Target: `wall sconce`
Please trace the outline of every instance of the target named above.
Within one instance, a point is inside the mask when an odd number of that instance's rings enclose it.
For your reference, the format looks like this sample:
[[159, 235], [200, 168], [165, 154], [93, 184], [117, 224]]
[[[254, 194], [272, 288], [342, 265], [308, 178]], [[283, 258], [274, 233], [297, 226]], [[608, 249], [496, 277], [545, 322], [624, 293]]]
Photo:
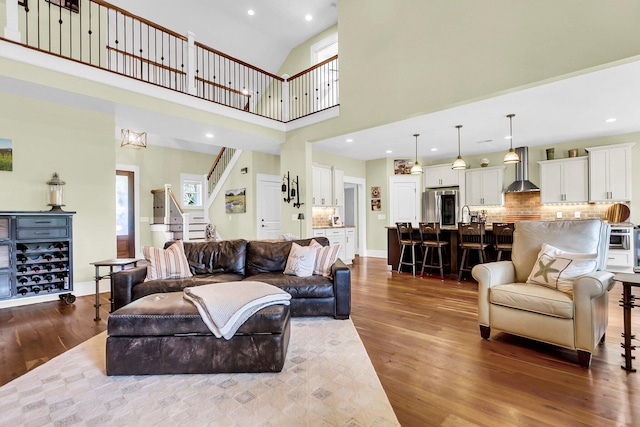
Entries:
[[61, 207], [66, 205], [62, 204], [63, 200], [63, 187], [66, 183], [59, 178], [57, 172], [54, 173], [50, 181], [46, 182], [49, 186], [49, 201], [48, 206], [52, 206], [51, 211], [57, 212], [62, 211]]
[[[299, 178], [297, 175], [295, 180], [291, 180], [289, 172], [283, 176], [282, 191], [285, 195], [284, 199], [283, 197], [284, 202], [289, 203], [295, 198], [296, 201], [293, 204], [294, 207], [299, 208], [305, 203], [300, 203], [299, 192]], [[295, 188], [292, 187], [295, 183]]]
[[147, 136], [146, 132], [136, 132], [126, 129], [121, 129], [121, 147], [125, 147], [129, 148], [138, 149], [147, 148]]
[[241, 168], [240, 172], [242, 173], [240, 174], [247, 174], [248, 172], [248, 168], [246, 167], [242, 168]]

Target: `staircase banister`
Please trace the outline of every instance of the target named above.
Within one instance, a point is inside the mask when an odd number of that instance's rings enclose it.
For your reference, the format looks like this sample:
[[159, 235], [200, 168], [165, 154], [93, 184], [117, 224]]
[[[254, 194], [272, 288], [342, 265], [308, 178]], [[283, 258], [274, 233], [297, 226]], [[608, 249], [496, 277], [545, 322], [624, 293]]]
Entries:
[[215, 169], [223, 155], [225, 150], [226, 150], [226, 147], [221, 148], [221, 149], [213, 163], [211, 168], [209, 172], [206, 177], [206, 178], [208, 181], [211, 177]]
[[91, 2], [114, 10], [122, 14], [135, 19], [153, 28], [157, 29], [161, 31], [169, 34], [177, 38], [187, 41], [187, 37], [171, 30], [158, 24], [141, 17], [130, 12], [117, 6], [102, 0], [91, 0]]
[[171, 198], [175, 205], [177, 209], [181, 215], [182, 216], [184, 215], [184, 211], [181, 207], [175, 195], [171, 189], [170, 186], [167, 190], [170, 198]]
[[323, 61], [319, 63], [288, 78], [289, 81], [308, 73], [329, 63], [337, 59], [338, 59], [338, 55], [336, 55]]
[[235, 62], [241, 65], [280, 81], [283, 81], [283, 78], [278, 76], [259, 68], [240, 60], [222, 52], [212, 48], [202, 43], [195, 41], [195, 46], [202, 48], [211, 52]]

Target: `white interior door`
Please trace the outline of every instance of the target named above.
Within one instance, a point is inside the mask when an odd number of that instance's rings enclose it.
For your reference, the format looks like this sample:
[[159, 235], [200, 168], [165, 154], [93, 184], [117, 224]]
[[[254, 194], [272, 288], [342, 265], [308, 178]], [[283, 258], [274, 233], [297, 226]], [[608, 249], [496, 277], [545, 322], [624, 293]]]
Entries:
[[422, 175], [396, 175], [389, 178], [389, 183], [390, 193], [389, 198], [390, 202], [389, 213], [389, 226], [395, 226], [396, 222], [411, 222], [413, 226], [417, 226], [420, 218], [421, 203], [420, 202], [422, 191], [420, 184]]
[[279, 176], [273, 175], [257, 174], [257, 181], [257, 239], [277, 239], [281, 233], [281, 184]]

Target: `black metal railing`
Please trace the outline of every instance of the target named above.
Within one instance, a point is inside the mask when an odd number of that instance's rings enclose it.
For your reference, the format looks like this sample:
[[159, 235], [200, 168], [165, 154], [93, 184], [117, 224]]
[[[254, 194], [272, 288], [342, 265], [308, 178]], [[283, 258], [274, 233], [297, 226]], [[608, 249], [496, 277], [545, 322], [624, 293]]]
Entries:
[[30, 48], [190, 95], [233, 108], [282, 122], [293, 120], [338, 105], [338, 60], [337, 56], [293, 76], [288, 81], [202, 44], [102, 0], [25, 0], [18, 2], [18, 29], [21, 41], [2, 39], [15, 42]]

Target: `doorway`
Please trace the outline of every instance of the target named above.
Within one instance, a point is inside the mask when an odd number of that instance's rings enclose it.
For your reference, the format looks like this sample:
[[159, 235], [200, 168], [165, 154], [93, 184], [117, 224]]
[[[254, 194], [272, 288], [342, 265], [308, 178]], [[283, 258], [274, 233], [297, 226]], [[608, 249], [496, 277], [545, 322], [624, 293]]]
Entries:
[[281, 234], [281, 184], [280, 177], [275, 175], [257, 174], [257, 197], [256, 216], [258, 221], [256, 235], [258, 240], [265, 239], [278, 239]]
[[136, 219], [137, 213], [136, 204], [136, 174], [134, 168], [118, 168], [116, 172], [116, 248], [117, 258], [136, 258], [136, 244], [138, 233], [136, 226]]

